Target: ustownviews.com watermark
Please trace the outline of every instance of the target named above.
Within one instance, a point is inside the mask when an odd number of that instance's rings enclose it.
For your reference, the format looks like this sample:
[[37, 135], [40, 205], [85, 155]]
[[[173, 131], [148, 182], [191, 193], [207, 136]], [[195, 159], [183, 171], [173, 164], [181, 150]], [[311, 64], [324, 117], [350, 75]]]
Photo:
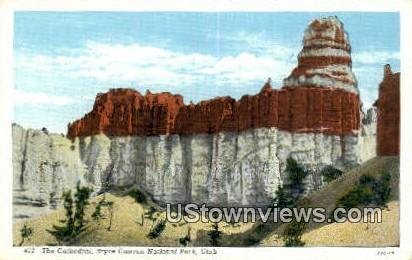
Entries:
[[189, 223], [204, 222], [202, 223], [215, 222], [219, 222], [223, 221], [229, 223], [254, 223], [259, 220], [265, 223], [271, 221], [275, 222], [290, 223], [295, 219], [298, 222], [303, 222], [307, 223], [311, 221], [318, 223], [329, 223], [334, 222], [338, 223], [347, 222], [356, 223], [360, 222], [367, 223], [382, 223], [382, 210], [378, 207], [352, 208], [348, 209], [344, 208], [337, 208], [328, 214], [326, 209], [321, 207], [294, 208], [279, 208], [274, 205], [274, 207], [263, 208], [259, 207], [208, 207], [204, 204], [200, 205], [194, 204], [166, 204], [166, 220], [172, 223], [176, 223], [183, 220]]

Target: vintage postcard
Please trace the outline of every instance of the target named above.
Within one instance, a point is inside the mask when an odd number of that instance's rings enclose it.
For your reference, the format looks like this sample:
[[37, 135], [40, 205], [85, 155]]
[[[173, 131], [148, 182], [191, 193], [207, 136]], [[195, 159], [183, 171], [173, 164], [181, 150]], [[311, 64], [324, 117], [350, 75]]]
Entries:
[[267, 11], [235, 10], [132, 10], [38, 10], [31, 8], [14, 8], [10, 13], [12, 37], [12, 82], [8, 92], [11, 114], [8, 124], [10, 179], [8, 190], [10, 248], [21, 257], [87, 257], [94, 260], [104, 256], [120, 258], [172, 257], [177, 258], [228, 258], [230, 248], [250, 251], [264, 249], [265, 255], [273, 255], [280, 247], [327, 250], [336, 247], [346, 250], [356, 247], [372, 250], [369, 257], [398, 259], [409, 256], [402, 251], [401, 233], [412, 231], [403, 229], [400, 206], [411, 202], [401, 200], [400, 194], [408, 192], [401, 184], [403, 149], [407, 149], [401, 129], [405, 99], [401, 80], [404, 76], [401, 47], [403, 36], [403, 14], [400, 8], [378, 11], [332, 10], [278, 10], [269, 7]]

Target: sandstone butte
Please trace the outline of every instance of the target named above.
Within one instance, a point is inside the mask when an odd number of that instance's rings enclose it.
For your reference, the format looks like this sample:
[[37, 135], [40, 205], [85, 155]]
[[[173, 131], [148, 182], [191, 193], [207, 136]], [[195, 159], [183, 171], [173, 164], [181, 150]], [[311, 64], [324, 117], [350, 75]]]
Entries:
[[400, 131], [400, 73], [392, 73], [390, 65], [386, 65], [384, 69], [384, 78], [379, 87], [379, 95], [378, 99], [374, 104], [377, 108], [378, 112], [377, 135], [377, 154], [381, 156], [399, 155]]
[[356, 79], [352, 72], [351, 67], [350, 45], [342, 23], [335, 17], [328, 17], [313, 20], [304, 32], [303, 47], [298, 57], [298, 65], [285, 80], [281, 89], [272, 89], [270, 82], [266, 83], [257, 95], [246, 95], [237, 100], [230, 97], [219, 97], [194, 104], [184, 105], [182, 96], [172, 94], [167, 92], [155, 94], [148, 92], [144, 96], [132, 89], [113, 89], [106, 93], [97, 95], [92, 111], [87, 114], [82, 118], [68, 125], [68, 137], [73, 138], [103, 133], [109, 136], [186, 134], [207, 133], [215, 133], [223, 131], [236, 132], [254, 128], [272, 127], [291, 132], [318, 132], [337, 135], [344, 135], [351, 134], [360, 128], [360, 102]]

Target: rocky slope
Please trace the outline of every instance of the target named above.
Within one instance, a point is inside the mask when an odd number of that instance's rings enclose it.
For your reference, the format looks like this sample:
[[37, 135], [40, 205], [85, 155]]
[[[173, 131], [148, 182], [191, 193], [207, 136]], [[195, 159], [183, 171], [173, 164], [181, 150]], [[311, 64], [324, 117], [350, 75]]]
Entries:
[[[41, 198], [42, 203], [48, 203], [47, 193], [58, 193], [64, 185], [70, 186], [74, 181], [60, 182], [58, 187], [52, 185], [54, 176], [61, 176], [60, 171], [54, 172], [53, 163], [63, 165], [64, 178], [74, 180], [81, 176], [97, 190], [130, 186], [137, 186], [149, 193], [160, 202], [190, 202], [223, 205], [266, 205], [274, 198], [276, 189], [285, 179], [286, 159], [290, 156], [313, 172], [306, 180], [309, 191], [323, 185], [319, 170], [326, 165], [333, 165], [339, 168], [349, 168], [375, 156], [375, 122], [373, 116], [362, 118], [356, 80], [351, 71], [350, 44], [341, 22], [333, 17], [319, 19], [311, 23], [305, 32], [302, 51], [298, 59], [298, 66], [285, 81], [285, 85], [280, 90], [272, 89], [269, 81], [256, 96], [244, 96], [237, 101], [229, 97], [221, 97], [194, 104], [185, 105], [181, 96], [168, 93], [153, 94], [148, 91], [144, 96], [132, 89], [118, 89], [97, 95], [92, 111], [68, 126], [68, 137], [73, 141], [60, 136], [40, 134], [39, 139], [26, 132], [37, 132], [33, 130], [24, 131], [15, 125], [12, 131], [24, 133], [14, 135], [15, 188], [26, 184], [24, 189], [34, 199]], [[49, 181], [42, 183], [37, 179], [28, 176], [42, 176], [42, 161], [47, 161], [51, 168], [45, 173]], [[38, 148], [24, 144], [41, 141]], [[46, 191], [39, 194], [35, 189], [40, 186]], [[29, 154], [35, 159], [27, 158], [21, 154]], [[55, 143], [59, 143], [59, 149], [55, 148]]]

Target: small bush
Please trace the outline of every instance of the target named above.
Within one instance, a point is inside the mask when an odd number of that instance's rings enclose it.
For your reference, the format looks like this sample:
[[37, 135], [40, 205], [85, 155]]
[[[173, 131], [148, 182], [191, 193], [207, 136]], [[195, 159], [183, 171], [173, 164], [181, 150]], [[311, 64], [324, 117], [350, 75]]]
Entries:
[[139, 190], [137, 189], [135, 189], [131, 191], [127, 194], [130, 196], [134, 198], [137, 203], [146, 204], [147, 202], [147, 200], [146, 195]]
[[164, 230], [166, 226], [166, 220], [161, 220], [152, 228], [147, 236], [147, 237], [151, 239], [155, 239], [155, 238], [159, 237]]
[[146, 211], [144, 215], [145, 217], [153, 221], [155, 221], [156, 220], [155, 213], [157, 213], [156, 207], [155, 209], [152, 205], [149, 209], [149, 210]]
[[48, 129], [45, 127], [44, 126], [41, 130], [44, 134], [48, 135], [49, 133]]
[[278, 208], [283, 209], [281, 208], [292, 207], [293, 205], [293, 200], [291, 199], [291, 195], [289, 191], [283, 186], [278, 185], [278, 187], [275, 193], [276, 197], [273, 203], [274, 204], [276, 204]]
[[105, 197], [103, 197], [98, 203], [96, 206], [95, 210], [92, 215], [92, 217], [94, 220], [99, 222], [99, 221], [103, 216], [102, 210], [101, 210], [103, 205], [105, 204]]
[[385, 207], [390, 198], [392, 189], [391, 188], [391, 176], [389, 172], [388, 171], [384, 171], [386, 172], [383, 172], [381, 176], [380, 175], [379, 184], [377, 188], [376, 187], [377, 197], [376, 195], [377, 204]]
[[338, 199], [337, 204], [338, 207], [351, 208], [358, 206], [362, 206], [370, 204], [374, 204], [378, 206], [385, 206], [388, 201], [390, 197], [391, 191], [391, 176], [389, 172], [383, 172], [378, 179], [377, 179], [370, 175], [364, 175], [360, 177], [357, 185], [345, 195]]
[[84, 218], [86, 209], [89, 204], [89, 199], [92, 191], [93, 190], [87, 187], [81, 187], [78, 181], [76, 188], [76, 192], [74, 195], [74, 201], [71, 191], [72, 190], [64, 191], [62, 196], [63, 204], [65, 211], [66, 219], [62, 222], [66, 224], [63, 226], [59, 226], [53, 225], [53, 230], [46, 230], [55, 237], [59, 244], [70, 241], [84, 230], [85, 220]]
[[20, 230], [20, 234], [22, 239], [19, 245], [20, 246], [22, 246], [25, 241], [25, 239], [26, 239], [30, 240], [30, 236], [31, 237], [33, 233], [33, 229], [30, 227], [28, 227], [25, 223], [22, 228]]
[[321, 174], [324, 178], [324, 181], [328, 183], [336, 179], [341, 176], [343, 172], [340, 170], [330, 165], [329, 165], [325, 167], [321, 170]]
[[290, 157], [287, 160], [286, 172], [288, 173], [288, 179], [292, 187], [302, 187], [303, 183], [303, 179], [307, 176], [308, 172], [300, 165], [298, 164], [296, 160]]
[[301, 239], [306, 224], [303, 222], [298, 222], [294, 219], [285, 229], [282, 235], [286, 247], [301, 247], [305, 244]]
[[211, 245], [217, 247], [220, 245], [220, 238], [222, 233], [219, 229], [218, 223], [213, 223], [212, 226], [212, 230], [209, 231], [208, 234]]

